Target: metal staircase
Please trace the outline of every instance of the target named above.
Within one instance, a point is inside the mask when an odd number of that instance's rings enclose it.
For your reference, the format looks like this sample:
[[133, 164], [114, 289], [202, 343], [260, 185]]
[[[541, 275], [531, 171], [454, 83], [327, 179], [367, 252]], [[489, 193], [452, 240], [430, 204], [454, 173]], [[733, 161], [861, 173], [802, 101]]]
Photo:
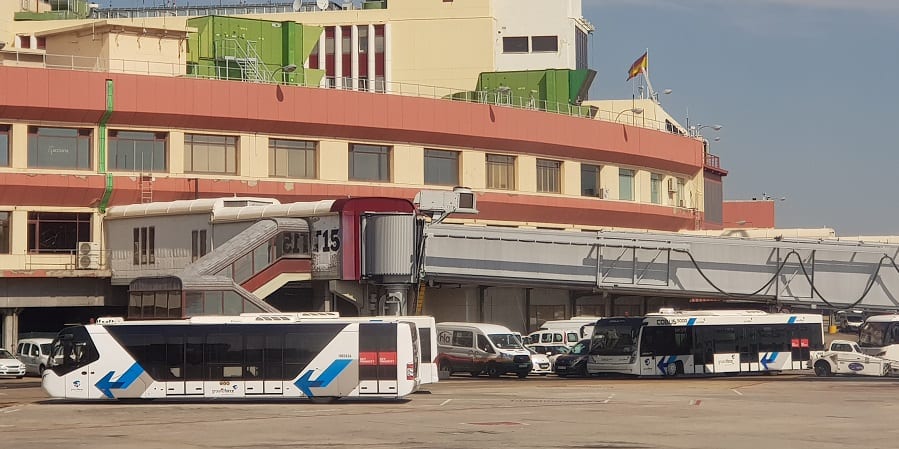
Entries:
[[219, 68], [218, 78], [232, 79], [231, 70], [236, 68], [239, 69], [241, 74], [240, 79], [245, 81], [260, 82], [268, 82], [272, 80], [273, 73], [261, 59], [258, 52], [258, 43], [255, 41], [227, 38], [215, 42], [216, 58], [225, 61], [225, 68]]

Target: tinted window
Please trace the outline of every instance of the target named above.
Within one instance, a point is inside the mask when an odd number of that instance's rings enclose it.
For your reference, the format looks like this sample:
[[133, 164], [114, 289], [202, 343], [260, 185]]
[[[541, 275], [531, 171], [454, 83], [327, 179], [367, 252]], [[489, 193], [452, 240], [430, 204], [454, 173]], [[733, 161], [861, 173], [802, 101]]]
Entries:
[[532, 36], [532, 52], [554, 52], [558, 51], [558, 36]]
[[419, 328], [419, 339], [422, 353], [421, 354], [421, 358], [423, 362], [429, 362], [433, 360], [431, 349], [431, 328]]
[[529, 46], [528, 37], [503, 37], [503, 53], [529, 53]]
[[472, 331], [453, 331], [453, 340], [452, 342], [453, 346], [463, 347], [467, 347], [469, 348], [473, 347], [474, 339]]

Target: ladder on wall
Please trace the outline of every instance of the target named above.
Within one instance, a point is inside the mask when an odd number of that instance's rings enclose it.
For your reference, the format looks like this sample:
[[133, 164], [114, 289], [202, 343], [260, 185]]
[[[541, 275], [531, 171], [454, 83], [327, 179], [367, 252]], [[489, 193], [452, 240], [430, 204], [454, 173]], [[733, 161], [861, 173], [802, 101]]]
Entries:
[[140, 186], [140, 201], [142, 204], [149, 203], [153, 202], [153, 184], [154, 178], [152, 174], [141, 174], [139, 180]]
[[219, 73], [219, 78], [229, 78], [231, 65], [232, 64], [241, 70], [242, 80], [258, 82], [268, 82], [272, 81], [273, 72], [270, 70], [265, 62], [261, 60], [257, 48], [257, 42], [248, 40], [241, 40], [229, 38], [215, 42], [216, 47], [217, 45], [216, 57], [226, 60], [225, 74]]

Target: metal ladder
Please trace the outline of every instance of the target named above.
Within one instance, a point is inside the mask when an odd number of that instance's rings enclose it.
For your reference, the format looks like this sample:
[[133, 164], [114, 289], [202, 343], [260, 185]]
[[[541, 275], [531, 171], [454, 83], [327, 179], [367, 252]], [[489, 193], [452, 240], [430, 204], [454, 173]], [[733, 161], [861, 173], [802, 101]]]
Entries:
[[153, 183], [153, 174], [140, 174], [140, 202], [143, 204], [150, 203], [154, 200], [152, 199], [153, 193], [152, 185]]
[[241, 69], [242, 79], [247, 81], [262, 82], [268, 82], [272, 80], [273, 73], [264, 62], [260, 62], [260, 58], [257, 48], [257, 42], [253, 41], [228, 38], [215, 42], [216, 47], [216, 57], [226, 61], [225, 74], [219, 73], [219, 78], [227, 78], [227, 72], [232, 62]]

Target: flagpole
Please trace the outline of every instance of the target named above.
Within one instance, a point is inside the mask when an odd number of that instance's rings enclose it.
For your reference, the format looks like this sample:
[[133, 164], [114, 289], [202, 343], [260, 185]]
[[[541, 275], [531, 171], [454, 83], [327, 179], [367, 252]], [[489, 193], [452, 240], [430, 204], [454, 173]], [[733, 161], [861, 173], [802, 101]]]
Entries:
[[656, 101], [655, 92], [652, 86], [649, 75], [649, 67], [648, 62], [649, 58], [648, 53], [648, 47], [646, 50], [646, 55], [647, 61], [645, 70], [643, 72], [644, 78], [647, 84], [649, 91], [649, 98], [654, 101]]

